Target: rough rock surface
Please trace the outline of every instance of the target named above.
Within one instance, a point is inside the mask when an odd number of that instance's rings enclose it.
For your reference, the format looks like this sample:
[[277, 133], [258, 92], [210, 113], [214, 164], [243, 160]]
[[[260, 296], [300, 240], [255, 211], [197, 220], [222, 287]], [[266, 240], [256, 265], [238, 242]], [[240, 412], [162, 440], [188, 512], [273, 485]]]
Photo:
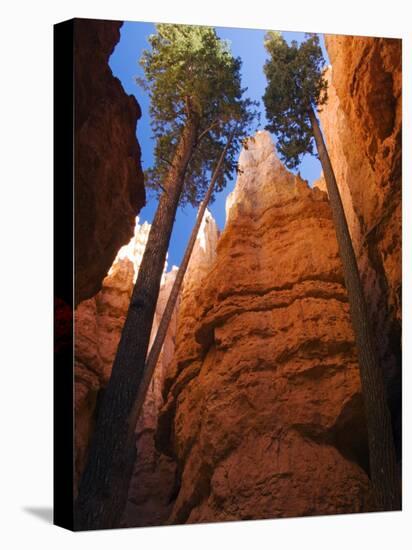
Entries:
[[[101, 291], [94, 297], [80, 303], [75, 313], [75, 413], [76, 481], [81, 474], [86, 459], [88, 446], [94, 427], [94, 421], [100, 393], [108, 382], [130, 299], [142, 258], [150, 229], [150, 224], [139, 225], [137, 218], [134, 235], [129, 243], [120, 249], [111, 268], [103, 282]], [[163, 404], [162, 392], [166, 375], [175, 353], [178, 300], [145, 402], [136, 428], [137, 442], [137, 459], [129, 491], [128, 501], [123, 520], [125, 526], [159, 525], [165, 523], [170, 513], [176, 486], [176, 465], [174, 460], [155, 449], [154, 438], [160, 408]], [[183, 296], [192, 296], [192, 291], [208, 272], [215, 255], [218, 236], [218, 229], [212, 216], [206, 211], [182, 287]], [[152, 329], [151, 342], [153, 341], [177, 273], [177, 267], [173, 266], [170, 272], [165, 272], [163, 276]], [[186, 300], [186, 307], [190, 304], [190, 300]]]
[[[161, 454], [155, 449], [154, 440], [154, 434], [160, 409], [163, 404], [162, 392], [167, 369], [174, 356], [176, 331], [177, 304], [170, 323], [165, 341], [136, 427], [136, 439], [137, 457], [129, 490], [128, 499], [123, 519], [123, 525], [129, 527], [135, 526], [158, 525], [165, 523], [170, 511], [170, 496], [174, 492], [175, 472], [175, 463], [171, 458]], [[157, 305], [151, 336], [150, 346], [154, 339], [177, 273], [175, 265], [170, 272], [164, 274]]]
[[360, 269], [371, 318], [374, 326], [386, 378], [398, 453], [401, 449], [401, 237], [401, 133], [402, 129], [401, 92], [402, 77], [401, 66], [401, 40], [391, 39], [327, 35], [325, 40], [332, 67], [328, 69], [329, 100], [320, 113], [321, 124], [342, 197]]
[[317, 189], [311, 190], [304, 181], [288, 172], [278, 160], [269, 134], [260, 131], [241, 154], [240, 165], [243, 172], [238, 178], [234, 192], [228, 199], [228, 222], [218, 242], [216, 256], [207, 274], [182, 297], [179, 310], [175, 360], [165, 382], [165, 405], [160, 414], [156, 438], [157, 450], [176, 459], [178, 477], [168, 523], [197, 522], [355, 512], [369, 510], [372, 505], [367, 474], [368, 460], [358, 367], [337, 245], [326, 194]]
[[[195, 308], [196, 298], [196, 290], [209, 271], [216, 254], [218, 231], [215, 221], [210, 213], [206, 210], [184, 279], [180, 297], [169, 330], [169, 340], [165, 342], [161, 357], [156, 368], [152, 398], [147, 397], [137, 428], [137, 459], [129, 492], [129, 497], [124, 517], [124, 526], [138, 526], [161, 525], [166, 522], [171, 512], [177, 487], [178, 478], [174, 459], [158, 451], [155, 447], [154, 437], [157, 427], [159, 412], [163, 403], [162, 395], [165, 379], [174, 375], [168, 374], [173, 364], [176, 342], [188, 341], [188, 335], [192, 334], [193, 326], [190, 322], [190, 312]], [[165, 281], [163, 293], [159, 297], [157, 311], [163, 312], [166, 302], [163, 298], [169, 295], [172, 282]], [[161, 317], [156, 313], [152, 335], [154, 336]], [[180, 323], [178, 331], [177, 322], [178, 315], [189, 321], [187, 324]]]
[[[110, 377], [113, 362], [128, 308], [131, 294], [144, 251], [151, 225], [145, 223], [139, 226], [137, 218], [134, 235], [129, 244], [120, 249], [113, 264], [103, 282], [101, 291], [94, 297], [80, 303], [75, 313], [75, 415], [76, 479], [81, 475], [87, 453], [88, 445], [94, 426], [94, 420], [100, 392], [104, 389]], [[157, 366], [153, 383], [149, 389], [143, 409], [143, 415], [137, 428], [138, 434], [153, 428], [161, 402], [161, 390], [166, 367], [174, 353], [175, 319], [174, 315]], [[153, 338], [176, 274], [176, 267], [163, 275], [152, 333]]]
[[119, 80], [113, 76], [108, 64], [109, 58], [120, 37], [121, 22], [76, 19], [74, 27], [75, 44], [75, 228], [76, 304], [95, 295], [101, 287], [102, 282], [120, 247], [129, 241], [133, 233], [134, 219], [146, 201], [140, 159], [140, 148], [136, 138], [136, 124], [141, 115], [140, 107], [134, 97], [126, 95]]

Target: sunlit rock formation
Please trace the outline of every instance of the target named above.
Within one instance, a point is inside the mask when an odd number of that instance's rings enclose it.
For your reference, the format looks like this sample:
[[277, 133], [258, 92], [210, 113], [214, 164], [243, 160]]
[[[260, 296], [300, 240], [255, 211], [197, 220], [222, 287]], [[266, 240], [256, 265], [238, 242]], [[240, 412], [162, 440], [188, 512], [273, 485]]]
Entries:
[[[136, 427], [136, 435], [137, 457], [129, 490], [128, 500], [123, 520], [123, 526], [143, 526], [149, 524], [162, 524], [168, 518], [170, 496], [174, 491], [175, 469], [175, 462], [170, 458], [160, 454], [155, 448], [154, 441], [154, 434], [160, 409], [163, 404], [162, 392], [167, 369], [173, 358], [175, 349], [177, 304], [169, 326], [168, 332]], [[164, 274], [157, 305], [151, 336], [150, 346], [154, 339], [171, 290], [177, 273], [175, 265], [170, 272]]]
[[332, 66], [327, 71], [329, 101], [320, 112], [321, 123], [343, 201], [360, 269], [370, 314], [377, 338], [381, 360], [386, 376], [398, 454], [401, 450], [401, 238], [401, 133], [402, 129], [401, 92], [402, 77], [401, 66], [401, 40], [331, 35], [326, 35], [325, 41]]
[[[368, 473], [368, 451], [357, 359], [336, 239], [323, 178], [312, 191], [301, 178], [288, 172], [277, 158], [269, 133], [259, 132], [242, 152], [239, 160], [241, 171], [234, 190], [227, 200], [227, 224], [221, 236], [209, 212], [203, 222], [165, 344], [137, 428], [137, 459], [122, 524], [132, 526], [356, 512], [373, 509]], [[332, 65], [327, 76], [330, 83], [328, 104], [321, 109], [320, 120], [343, 200], [388, 383], [399, 451], [400, 433], [401, 143], [401, 88], [400, 43], [396, 40], [327, 36], [326, 43]], [[107, 382], [150, 227], [137, 226], [131, 242], [120, 250], [102, 285], [101, 291], [79, 305], [76, 315], [76, 476], [82, 471], [101, 393]], [[175, 267], [163, 277], [152, 334], [152, 341], [177, 271]], [[99, 217], [107, 211], [104, 195], [99, 204]], [[128, 200], [128, 189], [123, 188], [121, 195]], [[98, 280], [97, 273], [90, 273], [90, 280]]]
[[371, 508], [366, 439], [358, 367], [341, 267], [327, 195], [317, 189], [311, 190], [303, 180], [287, 171], [277, 158], [270, 135], [260, 131], [241, 153], [239, 164], [242, 171], [227, 205], [227, 222], [208, 272], [181, 299], [178, 317], [175, 359], [165, 381], [165, 405], [160, 414], [156, 438], [158, 450], [176, 460], [178, 477], [168, 523], [279, 517], [364, 511]]
[[[150, 229], [150, 224], [139, 225], [137, 218], [133, 239], [120, 249], [102, 284], [102, 289], [96, 296], [79, 304], [75, 314], [75, 410], [76, 482], [81, 474], [86, 459], [88, 447], [93, 430], [99, 398], [110, 377], [113, 362], [128, 308], [131, 294], [144, 252]], [[174, 460], [160, 453], [155, 449], [154, 438], [160, 408], [163, 404], [162, 392], [166, 375], [175, 353], [175, 341], [177, 337], [177, 320], [178, 300], [156, 368], [136, 429], [137, 443], [137, 458], [124, 517], [124, 525], [137, 526], [165, 523], [169, 515], [176, 482], [176, 466]], [[186, 298], [184, 307], [193, 309], [196, 299], [193, 292], [207, 274], [215, 255], [218, 236], [218, 230], [212, 215], [206, 211], [191, 257], [182, 288], [182, 295]], [[153, 341], [177, 273], [177, 267], [173, 265], [172, 270], [163, 274], [151, 335]], [[191, 334], [191, 326], [180, 329], [179, 338], [184, 339], [187, 330]]]
[[141, 110], [135, 98], [126, 94], [119, 80], [113, 76], [108, 61], [120, 37], [121, 22], [81, 19], [75, 19], [74, 31], [75, 132], [74, 136], [75, 156], [75, 193], [75, 298], [76, 304], [85, 299], [93, 297], [101, 287], [101, 283], [121, 246], [128, 242], [133, 233], [134, 219], [145, 202], [145, 195], [140, 157], [140, 149], [136, 136], [136, 124], [141, 115]]
[[[81, 474], [84, 464], [91, 435], [94, 428], [95, 415], [100, 393], [106, 385], [110, 377], [113, 362], [126, 316], [132, 291], [143, 255], [150, 229], [150, 224], [139, 225], [137, 218], [134, 235], [130, 242], [120, 249], [107, 275], [103, 281], [101, 291], [94, 297], [80, 303], [75, 313], [75, 417], [76, 479]], [[153, 383], [149, 389], [143, 411], [142, 417], [137, 428], [139, 433], [153, 428], [157, 419], [157, 411], [161, 402], [161, 391], [166, 366], [174, 354], [175, 318], [174, 314], [158, 363]], [[151, 338], [153, 339], [175, 277], [177, 268], [173, 267], [171, 271], [163, 275]]]
[[[210, 212], [206, 210], [183, 282], [179, 301], [169, 331], [169, 339], [163, 347], [163, 361], [158, 362], [154, 376], [154, 387], [151, 398], [147, 397], [137, 428], [138, 435], [137, 444], [137, 459], [129, 492], [129, 498], [124, 517], [124, 526], [136, 526], [159, 525], [166, 523], [172, 509], [179, 478], [175, 460], [156, 449], [154, 437], [160, 409], [163, 404], [163, 393], [166, 380], [174, 377], [175, 357], [175, 345], [181, 350], [185, 344], [190, 341], [194, 326], [191, 314], [196, 308], [198, 288], [202, 285], [209, 272], [215, 256], [218, 237], [218, 228]], [[167, 279], [164, 286], [164, 297], [169, 296], [170, 290]], [[155, 334], [160, 318], [157, 314], [151, 336]], [[165, 306], [161, 295], [158, 302], [158, 309], [162, 312]], [[180, 319], [185, 319], [177, 325], [177, 311]], [[191, 350], [186, 348], [185, 354], [190, 354]]]

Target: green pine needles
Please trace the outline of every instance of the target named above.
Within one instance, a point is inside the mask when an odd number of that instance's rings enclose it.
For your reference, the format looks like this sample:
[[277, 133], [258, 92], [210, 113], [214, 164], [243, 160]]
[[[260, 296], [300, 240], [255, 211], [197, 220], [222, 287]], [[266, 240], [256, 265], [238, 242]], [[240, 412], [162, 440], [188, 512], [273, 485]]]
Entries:
[[270, 56], [264, 67], [264, 71], [267, 79], [267, 87], [263, 98], [269, 123], [265, 127], [277, 136], [277, 148], [282, 159], [287, 167], [292, 169], [298, 166], [303, 155], [307, 153], [315, 156], [313, 134], [309, 117], [309, 111], [327, 102], [327, 83], [322, 75], [325, 63], [319, 43], [318, 35], [306, 34], [306, 40], [299, 45], [295, 40], [289, 46], [285, 40], [279, 32], [269, 31], [265, 37], [265, 47]]
[[236, 165], [235, 161], [241, 139], [251, 131], [257, 113], [252, 109], [256, 103], [242, 97], [245, 90], [241, 85], [241, 60], [232, 56], [228, 43], [220, 39], [213, 28], [182, 25], [156, 24], [156, 33], [148, 38], [152, 49], [143, 51], [140, 62], [145, 74], [145, 80], [138, 79], [138, 83], [148, 90], [151, 102], [150, 115], [155, 145], [154, 166], [146, 172], [147, 186], [161, 193], [166, 175], [170, 167], [179, 138], [190, 115], [198, 116], [200, 121], [196, 145], [185, 176], [185, 183], [180, 202], [197, 206], [204, 196], [214, 166], [234, 126], [236, 127], [234, 138], [228, 151], [216, 185], [217, 193], [225, 186]]

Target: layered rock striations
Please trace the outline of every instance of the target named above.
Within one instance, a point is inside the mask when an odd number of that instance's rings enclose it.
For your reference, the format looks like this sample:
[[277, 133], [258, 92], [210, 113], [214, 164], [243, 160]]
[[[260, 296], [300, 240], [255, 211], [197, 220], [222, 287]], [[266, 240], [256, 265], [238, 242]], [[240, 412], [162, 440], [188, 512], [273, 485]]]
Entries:
[[141, 115], [140, 108], [135, 98], [126, 94], [119, 80], [114, 77], [108, 65], [109, 58], [120, 37], [121, 22], [76, 19], [74, 25], [75, 131], [74, 135], [75, 153], [75, 257], [76, 282], [75, 295], [76, 304], [95, 295], [101, 287], [102, 282], [120, 247], [129, 241], [133, 233], [134, 219], [145, 202], [145, 195], [140, 157], [140, 149], [136, 136], [136, 124]]
[[[129, 244], [120, 249], [109, 272], [103, 281], [101, 291], [94, 297], [80, 303], [75, 313], [75, 421], [76, 481], [81, 474], [87, 455], [88, 446], [94, 427], [96, 411], [101, 393], [107, 384], [111, 374], [112, 366], [129, 306], [132, 291], [143, 255], [150, 229], [150, 224], [139, 225], [137, 218], [134, 235]], [[161, 391], [166, 368], [174, 353], [175, 326], [176, 322], [174, 313], [157, 366], [154, 380], [147, 394], [141, 418], [137, 427], [137, 434], [153, 429], [157, 419], [158, 410], [161, 404]], [[163, 275], [151, 337], [153, 339], [175, 277], [177, 268], [173, 267], [171, 271]]]
[[402, 122], [401, 87], [402, 81], [401, 58], [401, 41], [395, 39], [326, 35], [325, 42], [332, 66], [328, 69], [327, 76], [329, 83], [329, 100], [320, 113], [321, 124], [342, 197], [360, 269], [371, 318], [377, 337], [380, 355], [386, 378], [398, 451], [400, 456], [401, 430], [401, 224], [401, 142]]
[[269, 133], [259, 132], [242, 152], [239, 161], [242, 172], [228, 201], [228, 219], [208, 271], [180, 300], [175, 357], [165, 381], [164, 394], [166, 402], [160, 414], [156, 435], [157, 449], [177, 462], [177, 481], [168, 523], [182, 523], [295, 516], [365, 511], [371, 507], [366, 440], [359, 375], [345, 289], [327, 195], [317, 189], [311, 190], [304, 181], [288, 172], [278, 160]]
[[[163, 350], [136, 429], [137, 457], [122, 524], [134, 526], [359, 512], [374, 510], [368, 473], [368, 450], [358, 366], [340, 260], [324, 180], [311, 190], [303, 179], [288, 172], [278, 159], [269, 133], [260, 131], [247, 144], [239, 159], [241, 173], [227, 203], [227, 224], [221, 236], [210, 213], [205, 214]], [[400, 448], [401, 194], [401, 73], [399, 40], [326, 36], [326, 44], [333, 67], [328, 70], [329, 100], [319, 115], [342, 197], [386, 376], [399, 452]], [[84, 140], [90, 140], [86, 154], [91, 173], [107, 183], [114, 173], [123, 181], [111, 206], [123, 215], [113, 241], [105, 237], [114, 229], [101, 215], [108, 211], [109, 187], [86, 191], [85, 208], [90, 208], [93, 227], [88, 228], [83, 264], [79, 259], [80, 296], [94, 296], [78, 305], [75, 322], [76, 340], [76, 476], [81, 475], [101, 393], [108, 379], [150, 227], [137, 225], [133, 239], [119, 252], [98, 293], [100, 272], [110, 264], [108, 250], [122, 231], [126, 242], [129, 216], [130, 171], [122, 165], [109, 167], [106, 160], [98, 162], [98, 133], [105, 135], [95, 116], [84, 121]], [[123, 133], [129, 107], [112, 111], [118, 100], [115, 92], [112, 101], [97, 107], [109, 119], [116, 159], [122, 157], [125, 144], [134, 160], [136, 149]], [[152, 333], [154, 337], [176, 274], [176, 268], [163, 276]], [[89, 39], [89, 49], [99, 41], [114, 44], [114, 28], [111, 23]], [[95, 272], [85, 268], [98, 255]], [[99, 216], [92, 214], [94, 201], [98, 200]], [[114, 120], [123, 120], [121, 133]], [[105, 229], [97, 239], [97, 227]]]
[[[137, 459], [129, 491], [129, 496], [124, 518], [124, 526], [138, 526], [161, 525], [167, 521], [172, 509], [178, 485], [179, 475], [175, 459], [159, 451], [155, 446], [155, 437], [159, 413], [163, 404], [164, 384], [174, 376], [176, 345], [178, 350], [188, 342], [193, 332], [191, 313], [196, 309], [197, 291], [207, 276], [216, 254], [216, 249], [219, 231], [210, 211], [206, 211], [196, 240], [184, 279], [178, 303], [168, 333], [174, 336], [163, 347], [163, 354], [168, 354], [161, 364], [157, 364], [154, 378], [155, 390], [152, 394], [154, 399], [147, 398], [137, 428]], [[156, 316], [152, 335], [154, 335], [161, 318]], [[161, 312], [165, 306], [160, 295], [158, 305]], [[170, 292], [166, 285], [164, 295], [168, 296]], [[177, 323], [178, 317], [186, 321]], [[189, 347], [185, 353], [190, 353]]]
[[[163, 347], [136, 426], [136, 440], [137, 456], [129, 489], [127, 503], [123, 518], [123, 526], [130, 527], [134, 526], [159, 525], [164, 523], [169, 513], [170, 496], [174, 491], [175, 469], [175, 462], [169, 457], [163, 455], [155, 449], [154, 436], [160, 409], [163, 404], [162, 391], [168, 367], [174, 356], [176, 332], [176, 320], [179, 303], [174, 310]], [[175, 265], [170, 272], [164, 274], [161, 286], [152, 329], [149, 349], [154, 339], [177, 273]]]
[[[87, 455], [88, 447], [94, 428], [95, 420], [101, 394], [109, 380], [113, 362], [126, 316], [132, 291], [144, 252], [150, 229], [150, 224], [139, 225], [137, 218], [133, 239], [120, 249], [96, 296], [80, 303], [75, 313], [75, 419], [76, 483], [81, 475]], [[176, 464], [173, 459], [161, 453], [155, 448], [154, 439], [160, 409], [163, 403], [164, 382], [175, 354], [175, 344], [177, 336], [177, 313], [180, 303], [178, 299], [156, 367], [136, 428], [137, 458], [129, 491], [128, 500], [123, 520], [125, 526], [159, 525], [165, 523], [170, 513], [176, 486]], [[216, 252], [218, 230], [212, 215], [206, 211], [191, 257], [182, 288], [185, 307], [192, 307], [195, 302], [192, 292], [207, 274]], [[171, 270], [163, 274], [151, 335], [153, 341], [175, 279], [178, 267], [173, 266]], [[185, 331], [181, 330], [179, 334], [180, 341], [184, 337]], [[189, 334], [191, 327], [185, 327]]]

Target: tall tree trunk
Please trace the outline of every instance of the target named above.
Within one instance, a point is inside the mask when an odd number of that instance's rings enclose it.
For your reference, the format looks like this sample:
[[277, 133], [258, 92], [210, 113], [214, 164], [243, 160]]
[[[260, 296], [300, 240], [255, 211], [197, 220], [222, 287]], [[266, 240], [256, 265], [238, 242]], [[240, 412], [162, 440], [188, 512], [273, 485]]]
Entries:
[[310, 108], [309, 115], [327, 187], [334, 223], [348, 296], [352, 323], [356, 340], [368, 434], [370, 470], [377, 506], [379, 510], [401, 510], [401, 495], [392, 430], [390, 413], [387, 401], [382, 367], [379, 363], [377, 351], [367, 311], [365, 298], [344, 210], [332, 166], [315, 113]]
[[141, 383], [162, 274], [175, 216], [183, 187], [185, 173], [196, 144], [199, 124], [198, 116], [192, 114], [188, 118], [175, 153], [173, 161], [164, 184], [165, 190], [161, 197], [151, 228], [134, 289], [114, 362], [111, 376], [103, 397], [89, 451], [87, 463], [80, 483], [78, 496], [75, 505], [75, 529], [80, 530], [110, 528], [118, 527], [124, 509], [136, 454], [135, 446], [127, 446], [130, 413]]
[[207, 191], [199, 209], [196, 221], [194, 226], [180, 267], [178, 271], [172, 288], [154, 340], [147, 358], [143, 378], [139, 388], [138, 394], [130, 415], [129, 426], [129, 444], [135, 445], [135, 440], [134, 433], [138, 418], [146, 396], [164, 341], [177, 300], [189, 262], [196, 240], [203, 217], [212, 195], [217, 178], [227, 151], [233, 139], [234, 131], [233, 130], [222, 152], [212, 177]]

